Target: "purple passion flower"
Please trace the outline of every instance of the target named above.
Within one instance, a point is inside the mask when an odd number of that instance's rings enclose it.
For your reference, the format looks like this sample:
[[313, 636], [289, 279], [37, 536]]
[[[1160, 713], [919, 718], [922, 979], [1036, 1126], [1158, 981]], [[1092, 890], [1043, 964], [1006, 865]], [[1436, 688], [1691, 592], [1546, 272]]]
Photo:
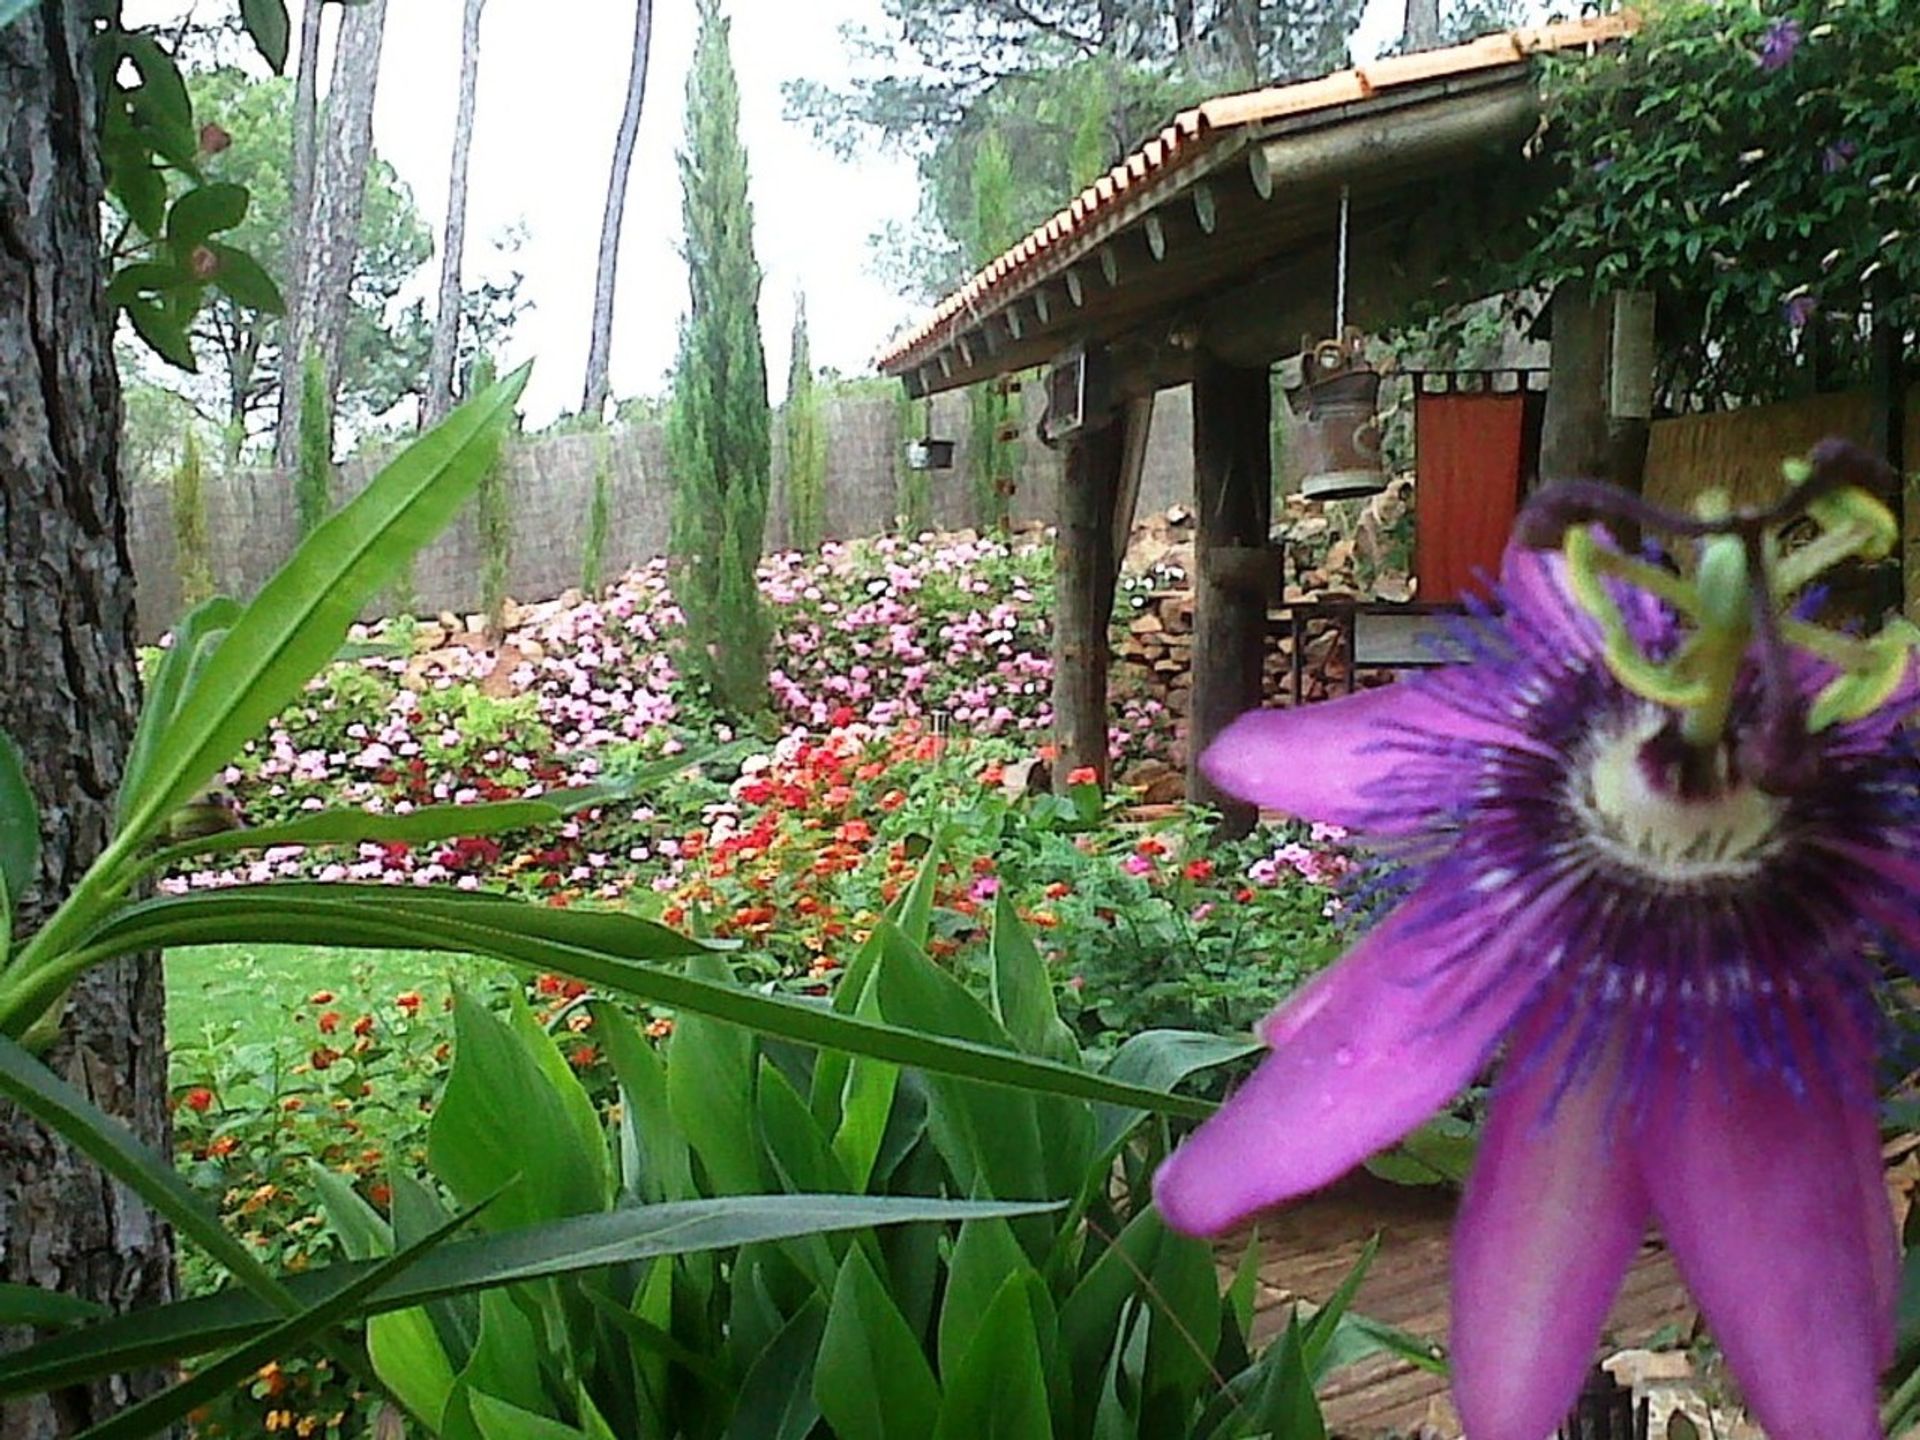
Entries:
[[[1348, 954], [1264, 1022], [1269, 1055], [1259, 1069], [1158, 1171], [1155, 1199], [1177, 1229], [1210, 1235], [1329, 1182], [1412, 1130], [1503, 1054], [1486, 1127], [1454, 1234], [1452, 1356], [1457, 1406], [1471, 1440], [1542, 1440], [1564, 1419], [1592, 1362], [1601, 1327], [1650, 1220], [1658, 1224], [1766, 1432], [1779, 1437], [1877, 1438], [1876, 1376], [1892, 1360], [1898, 1263], [1877, 1127], [1875, 953], [1920, 948], [1920, 784], [1900, 726], [1920, 702], [1907, 647], [1815, 630], [1795, 607], [1809, 571], [1747, 517], [1703, 544], [1695, 581], [1611, 550], [1587, 528], [1566, 529], [1566, 554], [1510, 548], [1499, 584], [1500, 611], [1467, 628], [1462, 663], [1342, 700], [1242, 716], [1204, 755], [1203, 769], [1222, 790], [1266, 807], [1351, 828], [1400, 868], [1404, 896]], [[1832, 520], [1833, 468], [1871, 463], [1834, 445], [1811, 471], [1802, 514]], [[1707, 523], [1681, 520], [1683, 538], [1699, 539]]]
[[1811, 293], [1803, 293], [1786, 300], [1782, 306], [1782, 317], [1789, 327], [1796, 331], [1804, 329], [1818, 313], [1818, 300]]
[[1761, 69], [1768, 72], [1777, 72], [1790, 64], [1803, 38], [1803, 27], [1795, 17], [1783, 17], [1770, 22], [1763, 36], [1755, 61]]

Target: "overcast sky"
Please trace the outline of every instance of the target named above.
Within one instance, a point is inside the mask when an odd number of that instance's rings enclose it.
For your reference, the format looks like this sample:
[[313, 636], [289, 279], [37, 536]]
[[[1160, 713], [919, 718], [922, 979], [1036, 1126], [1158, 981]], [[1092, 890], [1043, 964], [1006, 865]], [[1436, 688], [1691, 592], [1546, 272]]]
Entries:
[[[538, 358], [525, 409], [535, 425], [578, 405], [583, 384], [597, 245], [611, 150], [624, 95], [632, 38], [631, 0], [489, 0], [483, 18], [476, 129], [471, 159], [466, 268], [469, 281], [490, 268], [495, 234], [522, 220], [530, 235], [519, 261], [533, 309], [518, 326], [508, 362]], [[728, 0], [764, 287], [760, 309], [775, 397], [784, 389], [794, 294], [807, 293], [815, 364], [864, 373], [878, 348], [914, 311], [871, 272], [869, 237], [888, 220], [909, 220], [919, 208], [914, 167], [905, 158], [872, 152], [843, 163], [783, 117], [782, 82], [797, 77], [842, 80], [849, 69], [838, 31], [844, 21], [878, 20], [881, 0]], [[655, 0], [650, 76], [627, 200], [612, 356], [615, 396], [661, 393], [674, 358], [678, 320], [686, 305], [685, 269], [678, 253], [680, 195], [675, 164], [696, 21], [693, 0]], [[460, 0], [392, 0], [374, 121], [376, 148], [397, 168], [438, 237], [443, 224], [459, 62]], [[1355, 49], [1369, 56], [1398, 31], [1404, 0], [1372, 0]], [[431, 295], [435, 277], [423, 272], [419, 292]]]

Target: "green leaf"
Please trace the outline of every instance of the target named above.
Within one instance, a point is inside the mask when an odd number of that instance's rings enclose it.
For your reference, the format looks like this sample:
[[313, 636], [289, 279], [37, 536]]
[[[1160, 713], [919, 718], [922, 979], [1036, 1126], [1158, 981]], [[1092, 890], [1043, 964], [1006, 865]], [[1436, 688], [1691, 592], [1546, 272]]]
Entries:
[[1222, 1319], [1220, 1286], [1211, 1247], [1204, 1242], [1169, 1233], [1160, 1245], [1145, 1293], [1151, 1312], [1143, 1386], [1141, 1428], [1144, 1435], [1166, 1434], [1183, 1424], [1212, 1381], [1212, 1359], [1219, 1341]]
[[138, 296], [162, 293], [186, 285], [197, 283], [176, 265], [150, 262], [136, 262], [122, 267], [114, 274], [105, 295], [111, 305], [124, 305]]
[[990, 988], [995, 1014], [1021, 1050], [1068, 1064], [1079, 1063], [1079, 1048], [1070, 1029], [1060, 1019], [1052, 985], [1043, 957], [1019, 917], [1011, 892], [1003, 887], [997, 896], [991, 942]]
[[316, 1189], [329, 1222], [340, 1239], [349, 1259], [366, 1260], [390, 1254], [394, 1243], [392, 1228], [344, 1177], [315, 1160], [309, 1160], [308, 1176]]
[[389, 582], [402, 561], [437, 535], [492, 465], [528, 372], [524, 368], [475, 397], [402, 452], [360, 494], [323, 522], [249, 604], [207, 662], [155, 746], [156, 753], [123, 828], [128, 837], [143, 841], [296, 696], [309, 678], [328, 662], [367, 601]]
[[996, 1219], [970, 1222], [962, 1227], [948, 1263], [946, 1292], [940, 1311], [937, 1351], [941, 1376], [956, 1376], [1000, 1289], [1009, 1278], [1035, 1272], [1005, 1221]]
[[[165, 225], [168, 190], [164, 175], [152, 162], [147, 150], [132, 133], [103, 140], [103, 156], [107, 162], [109, 192], [118, 199], [142, 234], [158, 238]], [[125, 303], [121, 297], [115, 297], [115, 303]]]
[[[833, 1056], [842, 1063], [833, 1068], [843, 1077], [836, 1109], [840, 1119], [832, 1139], [832, 1148], [855, 1188], [868, 1189], [891, 1120], [901, 1073], [899, 1067], [881, 1061], [845, 1056]], [[857, 1019], [882, 1021], [877, 986], [869, 983], [856, 1011]]]
[[[772, 1195], [731, 1197], [632, 1208], [447, 1243], [401, 1277], [367, 1297], [360, 1311], [378, 1314], [417, 1307], [433, 1299], [601, 1267], [783, 1240], [813, 1234], [909, 1223], [957, 1223], [996, 1216], [1010, 1218], [1056, 1207], [904, 1197]], [[0, 1398], [65, 1387], [99, 1375], [163, 1364], [245, 1341], [279, 1318], [265, 1302], [238, 1290], [227, 1291], [121, 1316], [0, 1356]], [[310, 1307], [367, 1273], [367, 1262], [350, 1262], [287, 1276], [286, 1287], [295, 1303]]]
[[59, 1328], [100, 1320], [111, 1314], [105, 1307], [78, 1297], [21, 1284], [0, 1283], [0, 1327], [24, 1326]]
[[725, 1440], [808, 1440], [821, 1415], [814, 1393], [815, 1364], [827, 1318], [827, 1308], [817, 1296], [797, 1311], [754, 1360], [740, 1386], [734, 1415]]
[[1322, 1374], [1321, 1361], [1341, 1320], [1348, 1310], [1378, 1250], [1379, 1236], [1376, 1231], [1368, 1240], [1354, 1264], [1328, 1301], [1314, 1312], [1302, 1333], [1302, 1357], [1315, 1379]]
[[1028, 1270], [1009, 1273], [974, 1331], [964, 1358], [947, 1377], [946, 1392], [933, 1440], [1038, 1440], [1054, 1433], [1047, 1383], [1041, 1364], [1041, 1346], [1034, 1319], [1032, 1292], [1042, 1286], [1037, 1275]]
[[167, 219], [166, 232], [177, 259], [184, 262], [188, 253], [211, 236], [234, 228], [244, 221], [249, 204], [249, 191], [243, 186], [224, 181], [199, 185], [183, 193], [171, 206]]
[[250, 253], [232, 246], [215, 243], [208, 246], [219, 262], [211, 282], [243, 307], [274, 316], [285, 315], [285, 303], [281, 292], [267, 272]]
[[606, 1202], [592, 1156], [585, 1152], [564, 1102], [524, 1037], [463, 991], [455, 991], [455, 1057], [443, 1096], [428, 1127], [429, 1167], [463, 1204], [506, 1188], [485, 1218], [488, 1229], [505, 1230], [602, 1210]]
[[284, 73], [289, 50], [290, 36], [290, 19], [283, 0], [241, 0], [240, 11], [243, 23], [262, 57], [276, 74]]
[[199, 670], [241, 612], [239, 604], [227, 596], [214, 596], [198, 605], [175, 625], [171, 645], [164, 649], [146, 677], [145, 695], [126, 763], [116, 805], [116, 829], [124, 828], [124, 812], [132, 796], [144, 788], [146, 774], [154, 759], [160, 735], [168, 728]]
[[127, 301], [123, 308], [136, 333], [162, 359], [188, 373], [198, 373], [197, 363], [187, 332], [186, 321], [158, 303], [139, 299]]
[[[668, 1097], [676, 1125], [687, 1138], [706, 1173], [706, 1193], [752, 1194], [766, 1188], [754, 1126], [754, 1041], [750, 1032], [693, 1014], [678, 1015], [668, 1045], [666, 1071]], [[731, 985], [732, 972], [718, 956], [689, 962], [689, 977], [723, 986]]]
[[1293, 1318], [1280, 1342], [1271, 1345], [1259, 1364], [1264, 1376], [1261, 1391], [1254, 1404], [1254, 1432], [1286, 1437], [1290, 1440], [1325, 1440], [1325, 1426], [1314, 1393], [1312, 1380], [1303, 1356], [1303, 1339], [1298, 1318]]
[[941, 1393], [919, 1344], [860, 1247], [850, 1248], [835, 1286], [815, 1366], [812, 1391], [826, 1421], [837, 1440], [925, 1440], [940, 1416]]
[[84, 937], [86, 960], [189, 944], [314, 942], [317, 936], [334, 945], [488, 955], [540, 972], [558, 972], [683, 1013], [699, 1014], [805, 1045], [866, 1056], [1018, 1091], [1034, 1091], [1202, 1119], [1216, 1108], [1206, 1101], [1164, 1093], [984, 1044], [849, 1016], [804, 1000], [741, 989], [628, 958], [644, 951], [646, 959], [688, 954], [702, 943], [627, 915], [547, 907], [479, 893], [416, 891], [387, 886], [273, 884], [164, 897], [130, 906]]
[[19, 751], [9, 736], [0, 730], [0, 885], [6, 892], [12, 910], [36, 879], [40, 850], [39, 816], [35, 799], [27, 779]]
[[438, 1433], [457, 1381], [451, 1363], [426, 1310], [415, 1308], [371, 1317], [367, 1326], [367, 1349], [380, 1382], [414, 1415]]
[[[1104, 1074], [1111, 1079], [1161, 1092], [1169, 1092], [1192, 1074], [1260, 1052], [1264, 1047], [1254, 1040], [1177, 1030], [1150, 1030], [1128, 1038], [1105, 1068]], [[1112, 1155], [1143, 1118], [1143, 1111], [1100, 1107], [1097, 1154]]]
[[430, 844], [467, 836], [481, 836], [559, 823], [567, 812], [544, 798], [506, 801], [425, 806], [403, 814], [347, 809], [318, 811], [285, 822], [200, 836], [157, 852], [148, 864], [162, 870], [191, 857], [286, 846], [356, 845], [362, 843]]
[[480, 1392], [474, 1392], [467, 1398], [475, 1421], [485, 1440], [594, 1440], [588, 1432], [532, 1412]]
[[654, 1202], [697, 1198], [692, 1178], [690, 1149], [672, 1116], [667, 1093], [664, 1063], [626, 1015], [613, 1006], [594, 1000], [588, 1008], [622, 1090], [622, 1126], [637, 1171], [623, 1177], [638, 1198]]
[[454, 1218], [421, 1241], [372, 1266], [334, 1294], [274, 1326], [182, 1382], [85, 1431], [80, 1440], [128, 1440], [161, 1432], [200, 1406], [214, 1400], [246, 1379], [269, 1361], [291, 1354], [314, 1336], [357, 1312], [364, 1300], [414, 1266], [476, 1212], [472, 1209]]
[[472, 1354], [458, 1378], [469, 1389], [467, 1399], [478, 1421], [478, 1400], [492, 1397], [538, 1413], [544, 1409], [545, 1392], [540, 1373], [541, 1338], [525, 1313], [506, 1289], [490, 1289], [479, 1296], [480, 1318], [479, 1336]]

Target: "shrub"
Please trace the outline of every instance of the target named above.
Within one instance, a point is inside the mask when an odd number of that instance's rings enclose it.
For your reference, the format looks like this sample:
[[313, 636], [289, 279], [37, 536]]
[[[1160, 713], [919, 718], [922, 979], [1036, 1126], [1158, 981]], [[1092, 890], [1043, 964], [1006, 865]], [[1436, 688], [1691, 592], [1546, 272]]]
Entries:
[[171, 478], [171, 509], [176, 547], [176, 566], [185, 609], [194, 607], [214, 594], [214, 580], [203, 484], [202, 456], [195, 432], [189, 427], [183, 435], [181, 458]]

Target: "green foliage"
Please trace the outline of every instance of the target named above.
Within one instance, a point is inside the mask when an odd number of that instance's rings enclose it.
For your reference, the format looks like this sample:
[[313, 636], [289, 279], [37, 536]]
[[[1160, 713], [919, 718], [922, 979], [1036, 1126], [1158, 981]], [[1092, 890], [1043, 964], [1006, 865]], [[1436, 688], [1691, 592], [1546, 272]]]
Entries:
[[1920, 168], [1920, 11], [1903, 0], [1786, 0], [1766, 7], [1666, 0], [1649, 8], [1643, 32], [1609, 56], [1554, 60], [1546, 71], [1551, 132], [1564, 162], [1559, 186], [1538, 214], [1535, 242], [1519, 279], [1528, 283], [1578, 282], [1600, 292], [1643, 288], [1657, 295], [1670, 357], [1662, 388], [1675, 406], [1765, 401], [1814, 388], [1836, 388], [1865, 374], [1866, 328], [1874, 315], [1899, 330], [1914, 324], [1920, 281], [1920, 192], [1908, 181]]
[[901, 532], [909, 537], [917, 537], [933, 528], [932, 477], [929, 471], [911, 466], [906, 461], [906, 444], [916, 435], [924, 404], [908, 396], [903, 388], [896, 386], [897, 397], [895, 454], [897, 502], [896, 511]]
[[588, 520], [582, 558], [581, 589], [590, 596], [597, 592], [605, 576], [605, 557], [611, 517], [612, 462], [610, 438], [603, 430], [598, 438]]
[[[513, 517], [508, 491], [508, 467], [504, 452], [482, 477], [475, 495], [476, 519], [482, 549], [481, 597], [489, 634], [497, 641], [505, 633], [505, 608], [513, 545]], [[483, 355], [473, 365], [468, 388], [476, 394], [493, 384], [493, 364]]]
[[818, 548], [824, 536], [824, 497], [827, 437], [811, 359], [804, 296], [796, 307], [787, 395], [783, 410], [789, 543], [792, 548], [809, 552]]
[[683, 327], [667, 436], [675, 494], [670, 541], [676, 594], [687, 617], [686, 668], [702, 678], [721, 711], [737, 715], [759, 714], [766, 706], [768, 625], [754, 577], [763, 549], [770, 480], [770, 411], [757, 311], [761, 272], [754, 255], [746, 157], [739, 137], [739, 95], [720, 0], [701, 0], [699, 37], [688, 83], [688, 136], [680, 161], [691, 306]]
[[333, 419], [328, 393], [324, 360], [318, 352], [308, 353], [302, 371], [302, 397], [298, 439], [298, 465], [294, 481], [298, 529], [302, 538], [311, 534], [325, 518], [333, 506], [334, 471], [332, 449]]
[[181, 459], [171, 478], [170, 490], [171, 512], [176, 550], [176, 571], [180, 582], [183, 602], [189, 608], [199, 605], [214, 593], [214, 580], [208, 532], [200, 449], [193, 432], [190, 428], [183, 437]]

